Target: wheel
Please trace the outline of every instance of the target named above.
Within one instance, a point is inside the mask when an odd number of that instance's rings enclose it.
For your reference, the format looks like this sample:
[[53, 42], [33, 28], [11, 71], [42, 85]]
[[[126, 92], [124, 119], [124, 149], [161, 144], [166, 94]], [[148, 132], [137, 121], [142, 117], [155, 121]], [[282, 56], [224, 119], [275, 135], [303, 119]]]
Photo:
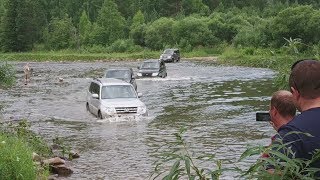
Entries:
[[102, 115], [99, 109], [98, 113], [98, 117], [99, 119], [103, 119]]
[[86, 110], [90, 112], [89, 105], [90, 104], [86, 103]]
[[175, 62], [175, 60], [176, 59], [172, 58], [171, 62]]

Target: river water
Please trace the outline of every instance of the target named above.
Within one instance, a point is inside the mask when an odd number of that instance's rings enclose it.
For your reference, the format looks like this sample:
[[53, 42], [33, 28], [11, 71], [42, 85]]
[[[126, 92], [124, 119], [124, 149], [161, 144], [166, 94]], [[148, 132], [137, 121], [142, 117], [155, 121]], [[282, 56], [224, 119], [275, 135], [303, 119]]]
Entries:
[[[94, 62], [90, 63], [82, 62], [59, 63], [47, 62], [29, 64], [33, 69], [31, 83], [25, 86], [23, 82], [22, 66], [26, 63], [14, 63], [18, 72], [17, 86], [9, 90], [0, 90], [0, 103], [4, 105], [2, 113], [3, 119], [14, 121], [25, 117], [31, 122], [33, 130], [49, 140], [58, 137], [64, 140], [66, 144], [79, 152], [81, 157], [72, 161], [73, 174], [69, 177], [60, 179], [148, 179], [153, 172], [159, 151], [170, 151], [170, 149], [163, 149], [164, 144], [175, 140], [173, 133], [178, 132], [181, 127], [186, 127], [187, 131], [184, 136], [191, 152], [199, 155], [207, 153], [216, 154], [216, 159], [222, 160], [222, 167], [248, 167], [253, 161], [236, 162], [249, 145], [267, 145], [271, 142], [269, 138], [274, 132], [267, 122], [255, 122], [255, 111], [268, 111], [268, 103], [272, 92], [276, 90], [271, 82], [275, 73], [269, 69], [222, 66], [218, 64], [198, 61], [183, 61], [179, 63], [167, 63], [168, 78], [157, 78], [137, 79], [138, 91], [144, 95], [140, 98], [146, 105], [149, 111], [149, 118], [138, 120], [99, 120], [85, 110], [86, 93], [91, 78], [102, 76], [104, 70], [110, 67], [132, 67], [135, 71], [140, 62]], [[236, 173], [230, 171], [223, 174], [221, 179], [232, 179], [237, 177]], [[214, 168], [213, 164], [207, 163], [205, 166]], [[59, 78], [63, 78], [64, 82], [59, 82]]]

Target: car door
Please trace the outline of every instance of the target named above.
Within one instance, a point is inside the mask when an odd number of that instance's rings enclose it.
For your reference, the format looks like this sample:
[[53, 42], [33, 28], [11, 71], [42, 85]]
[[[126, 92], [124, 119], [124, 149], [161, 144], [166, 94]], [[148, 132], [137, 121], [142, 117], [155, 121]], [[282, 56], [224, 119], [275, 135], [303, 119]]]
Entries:
[[98, 111], [100, 107], [100, 97], [101, 99], [100, 95], [101, 87], [99, 84], [95, 83], [94, 82], [92, 94], [98, 94], [98, 98], [93, 98], [91, 94], [91, 101], [92, 107], [91, 105], [92, 111], [93, 113], [97, 115], [98, 113]]

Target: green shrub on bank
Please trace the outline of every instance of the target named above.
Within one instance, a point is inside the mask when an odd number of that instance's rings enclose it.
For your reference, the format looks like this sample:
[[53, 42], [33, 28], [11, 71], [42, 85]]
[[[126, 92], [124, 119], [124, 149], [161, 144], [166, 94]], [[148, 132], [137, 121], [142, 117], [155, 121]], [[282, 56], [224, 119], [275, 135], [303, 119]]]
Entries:
[[10, 180], [14, 179], [21, 180], [27, 179], [32, 180], [36, 179], [37, 172], [32, 159], [32, 151], [28, 145], [28, 144], [21, 140], [16, 137], [12, 137], [4, 135], [5, 134], [0, 134], [0, 179], [5, 180]]
[[14, 84], [15, 80], [15, 71], [12, 65], [5, 63], [1, 63], [0, 61], [0, 88], [3, 87], [8, 87]]
[[[166, 143], [164, 147], [159, 148], [159, 152], [157, 156], [154, 172], [151, 178], [155, 179], [159, 177], [166, 180], [179, 179], [184, 179], [217, 180], [227, 172], [236, 174], [237, 178], [252, 179], [314, 179], [318, 176], [315, 175], [320, 172], [319, 168], [312, 167], [312, 163], [320, 160], [320, 149], [315, 152], [310, 160], [289, 157], [294, 157], [294, 152], [288, 146], [290, 142], [285, 144], [280, 140], [275, 140], [273, 144], [267, 147], [263, 146], [258, 146], [248, 147], [245, 152], [243, 152], [238, 162], [242, 162], [244, 159], [253, 158], [257, 159], [255, 163], [246, 168], [240, 168], [235, 165], [224, 169], [222, 160], [218, 160], [214, 154], [209, 154], [205, 153], [198, 155], [197, 153], [193, 152], [188, 143], [185, 139], [184, 134], [187, 130], [185, 128], [181, 128], [179, 132], [174, 133], [175, 141]], [[266, 169], [273, 168], [274, 173], [269, 173]], [[211, 164], [211, 167], [204, 167], [203, 163]], [[262, 154], [268, 155], [268, 158], [261, 158]], [[298, 133], [311, 137], [310, 134], [295, 132]], [[170, 149], [165, 152], [160, 152], [164, 149]]]

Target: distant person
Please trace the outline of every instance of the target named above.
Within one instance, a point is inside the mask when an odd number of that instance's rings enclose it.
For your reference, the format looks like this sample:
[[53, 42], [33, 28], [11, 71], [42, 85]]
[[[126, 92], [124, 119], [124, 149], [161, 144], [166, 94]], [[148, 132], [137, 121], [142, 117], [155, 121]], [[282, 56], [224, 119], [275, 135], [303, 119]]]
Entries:
[[[273, 93], [270, 103], [269, 112], [271, 120], [270, 123], [277, 132], [280, 128], [288, 123], [293, 119], [296, 114], [296, 109], [295, 105], [293, 101], [293, 97], [291, 92], [284, 90], [280, 90]], [[261, 156], [264, 157], [269, 157], [269, 155], [265, 153]], [[273, 142], [276, 137], [276, 135], [271, 138]]]
[[29, 84], [27, 83], [31, 81], [30, 80], [31, 69], [29, 65], [29, 63], [28, 63], [24, 66], [23, 70], [24, 68], [24, 79], [25, 85]]
[[[299, 158], [309, 160], [311, 159], [314, 152], [318, 149], [320, 149], [320, 61], [314, 60], [300, 60], [293, 64], [291, 69], [291, 73], [289, 79], [289, 86], [293, 96], [293, 100], [297, 108], [301, 113], [293, 118], [293, 120], [279, 128], [278, 131], [279, 134], [282, 139], [283, 143], [292, 143], [288, 145], [292, 150], [294, 154], [290, 158]], [[310, 167], [320, 168], [320, 159], [318, 159], [312, 163]], [[312, 137], [306, 135], [305, 133], [308, 133], [312, 135]], [[296, 132], [303, 132], [301, 133], [294, 133]], [[320, 175], [318, 172], [317, 176]]]

